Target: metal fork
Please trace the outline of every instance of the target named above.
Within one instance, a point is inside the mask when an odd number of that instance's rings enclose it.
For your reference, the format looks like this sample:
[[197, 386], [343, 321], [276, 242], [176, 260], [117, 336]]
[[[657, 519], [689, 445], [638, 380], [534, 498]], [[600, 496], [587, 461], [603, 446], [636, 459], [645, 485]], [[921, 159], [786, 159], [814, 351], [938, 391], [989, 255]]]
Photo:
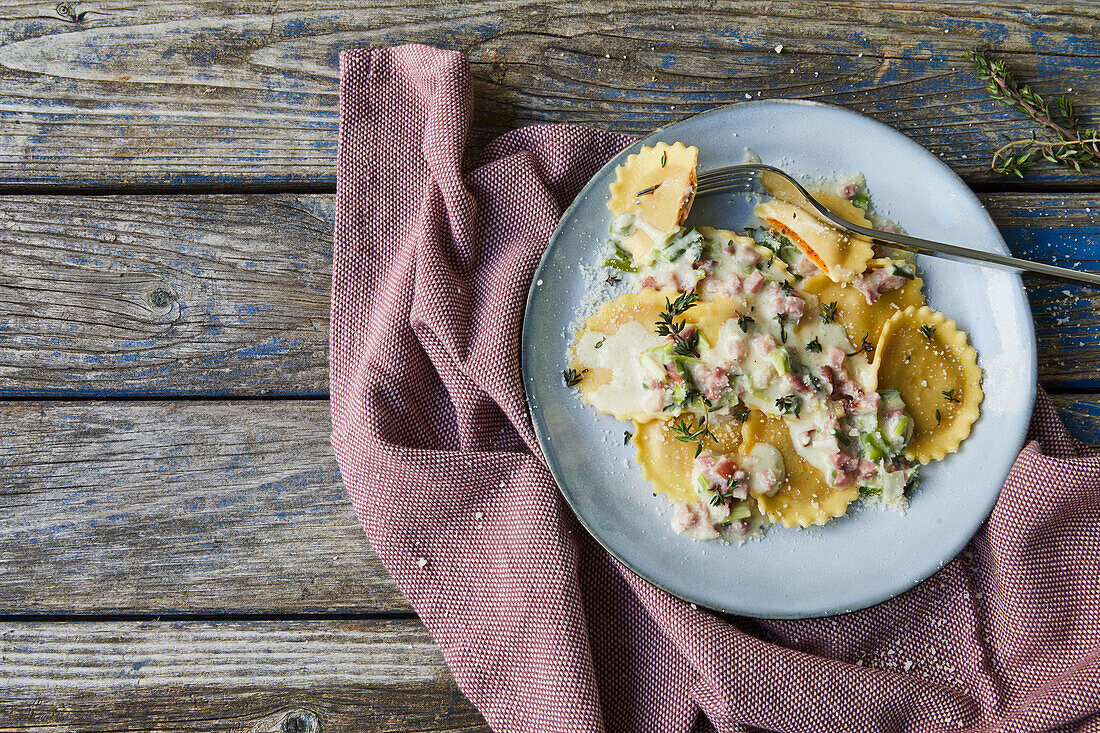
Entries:
[[1100, 285], [1100, 273], [1076, 270], [909, 236], [904, 234], [880, 231], [852, 223], [835, 214], [815, 199], [797, 180], [778, 168], [761, 164], [746, 164], [715, 169], [699, 174], [697, 196], [707, 196], [722, 193], [759, 193], [770, 195], [777, 185], [782, 187], [793, 201], [814, 212], [841, 230], [864, 237], [875, 243], [960, 262], [977, 262], [983, 265], [1018, 271], [1025, 271], [1057, 279], [1083, 282], [1096, 286]]

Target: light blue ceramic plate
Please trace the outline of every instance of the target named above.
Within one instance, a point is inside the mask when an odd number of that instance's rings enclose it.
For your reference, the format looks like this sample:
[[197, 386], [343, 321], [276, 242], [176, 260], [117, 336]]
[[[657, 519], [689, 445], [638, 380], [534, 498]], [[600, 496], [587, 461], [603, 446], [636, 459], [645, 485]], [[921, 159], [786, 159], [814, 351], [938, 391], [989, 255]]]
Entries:
[[[699, 148], [699, 171], [744, 162], [747, 149], [796, 176], [811, 179], [863, 171], [876, 208], [899, 222], [910, 234], [995, 252], [1008, 251], [989, 215], [966, 185], [935, 156], [890, 127], [842, 108], [800, 101], [760, 101], [715, 109], [658, 131], [618, 155], [593, 178], [562, 218], [540, 264], [528, 299], [522, 338], [523, 378], [536, 433], [553, 474], [580, 521], [600, 543], [637, 574], [676, 595], [709, 608], [757, 617], [792, 618], [831, 615], [870, 606], [903, 592], [935, 572], [960, 551], [991, 511], [1006, 475], [1023, 443], [1036, 392], [1037, 367], [1033, 322], [1019, 275], [920, 257], [928, 302], [967, 330], [980, 355], [986, 394], [979, 421], [959, 452], [926, 469], [906, 515], [870, 507], [828, 524], [801, 531], [774, 528], [764, 539], [741, 546], [693, 542], [674, 533], [669, 524], [671, 511], [664, 497], [656, 497], [631, 460], [633, 447], [623, 445], [624, 424], [593, 412], [562, 384], [572, 321], [585, 293], [581, 265], [597, 265], [609, 218], [605, 202], [616, 164], [645, 144], [680, 141]], [[747, 202], [720, 196], [695, 201], [690, 222], [734, 229], [742, 227], [751, 208]]]

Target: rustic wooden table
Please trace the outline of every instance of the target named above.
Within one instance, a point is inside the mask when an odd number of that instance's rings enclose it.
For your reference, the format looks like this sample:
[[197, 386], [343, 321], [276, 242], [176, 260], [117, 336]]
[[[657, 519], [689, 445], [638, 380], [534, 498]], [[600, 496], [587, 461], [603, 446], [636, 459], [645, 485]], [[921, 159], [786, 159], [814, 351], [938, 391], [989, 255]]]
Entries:
[[[99, 0], [64, 3], [8, 0], [0, 10], [0, 410], [4, 442], [0, 455], [0, 730], [331, 731], [488, 730], [453, 682], [430, 638], [373, 555], [344, 495], [329, 443], [326, 355], [337, 118], [338, 51], [345, 48], [417, 41], [464, 50], [476, 80], [474, 147], [515, 126], [568, 121], [639, 133], [719, 104], [755, 98], [796, 97], [839, 103], [893, 125], [941, 156], [979, 192], [1017, 255], [1100, 270], [1100, 176], [1041, 167], [1023, 183], [990, 174], [986, 165], [1001, 133], [1026, 134], [1027, 124], [987, 96], [960, 56], [972, 46], [991, 47], [1043, 92], [1070, 89], [1087, 111], [1100, 112], [1100, 5], [1005, 3], [679, 2], [667, 9], [626, 1], [437, 3], [382, 0], [171, 1]], [[1075, 287], [1028, 281], [1039, 341], [1041, 378], [1074, 434], [1100, 444], [1100, 297]]]

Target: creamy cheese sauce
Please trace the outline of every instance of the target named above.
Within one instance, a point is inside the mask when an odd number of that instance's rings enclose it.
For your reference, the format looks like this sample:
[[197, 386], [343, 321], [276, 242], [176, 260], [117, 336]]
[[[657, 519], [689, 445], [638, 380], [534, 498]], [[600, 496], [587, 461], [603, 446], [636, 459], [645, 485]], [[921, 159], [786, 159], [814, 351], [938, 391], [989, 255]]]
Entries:
[[[634, 216], [620, 215], [612, 222], [611, 252], [621, 251], [620, 243], [639, 229], [655, 243], [648, 256], [632, 261], [631, 282], [637, 292], [648, 288], [697, 294], [699, 301], [671, 319], [688, 326], [666, 337], [652, 333], [652, 324], [627, 321], [614, 333], [583, 332], [575, 345], [575, 356], [585, 368], [610, 372], [610, 379], [586, 393], [586, 399], [601, 412], [640, 419], [687, 417], [700, 429], [710, 420], [734, 420], [745, 407], [783, 418], [796, 453], [821, 473], [830, 488], [858, 486], [864, 494], [901, 507], [915, 471], [899, 456], [913, 431], [899, 399], [867, 390], [871, 366], [862, 344], [855, 347], [815, 295], [798, 290], [798, 281], [817, 270], [787, 239], [773, 231], [749, 237], [707, 228], [660, 231]], [[756, 443], [745, 458], [698, 449], [690, 480], [700, 500], [677, 503], [673, 528], [695, 539], [744, 539], [760, 522], [759, 514], [751, 512], [749, 493], [770, 497], [781, 487], [787, 470], [780, 450], [766, 443]], [[874, 298], [881, 283], [896, 284], [874, 272], [867, 284]]]

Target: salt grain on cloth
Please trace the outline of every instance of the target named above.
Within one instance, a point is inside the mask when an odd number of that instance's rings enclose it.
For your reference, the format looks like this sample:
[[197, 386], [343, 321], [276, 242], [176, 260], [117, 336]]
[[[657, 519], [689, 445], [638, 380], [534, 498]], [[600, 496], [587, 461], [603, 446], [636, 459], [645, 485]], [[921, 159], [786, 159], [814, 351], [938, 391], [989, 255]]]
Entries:
[[[1095, 725], [1100, 703], [1100, 461], [1064, 431], [1045, 396], [1039, 397], [1029, 443], [1014, 467], [993, 515], [964, 552], [916, 589], [882, 605], [829, 620], [769, 621], [723, 617], [677, 599], [637, 578], [607, 555], [571, 516], [542, 460], [525, 410], [518, 363], [520, 324], [531, 275], [558, 217], [590, 176], [630, 140], [603, 131], [560, 124], [518, 129], [487, 145], [474, 165], [464, 164], [471, 105], [469, 71], [461, 55], [422, 46], [342, 53], [331, 355], [333, 445], [353, 505], [375, 550], [439, 645], [460, 687], [497, 732], [834, 731], [1067, 731]], [[474, 525], [478, 511], [494, 521]]]

